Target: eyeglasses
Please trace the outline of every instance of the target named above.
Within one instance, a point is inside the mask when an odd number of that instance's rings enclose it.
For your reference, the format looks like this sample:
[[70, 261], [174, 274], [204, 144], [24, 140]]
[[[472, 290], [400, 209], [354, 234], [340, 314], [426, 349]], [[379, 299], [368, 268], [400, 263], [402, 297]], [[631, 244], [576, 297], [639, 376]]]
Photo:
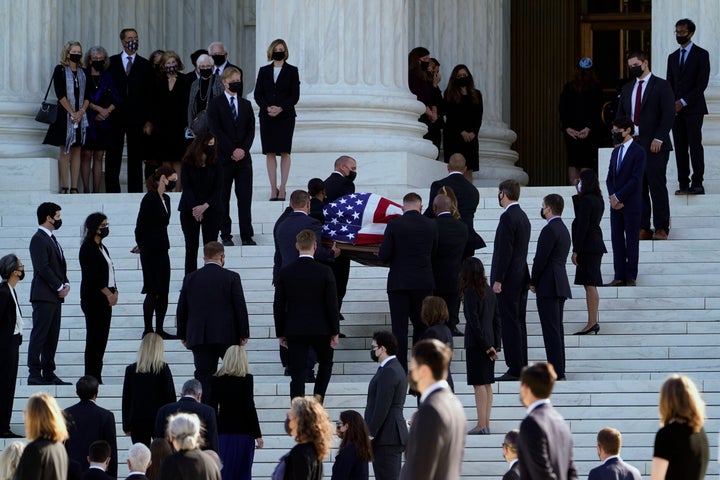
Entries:
[[341, 421], [336, 421], [336, 429], [340, 429], [343, 425], [346, 425]]
[[371, 345], [371, 350], [375, 351], [376, 350], [380, 348], [378, 345]]

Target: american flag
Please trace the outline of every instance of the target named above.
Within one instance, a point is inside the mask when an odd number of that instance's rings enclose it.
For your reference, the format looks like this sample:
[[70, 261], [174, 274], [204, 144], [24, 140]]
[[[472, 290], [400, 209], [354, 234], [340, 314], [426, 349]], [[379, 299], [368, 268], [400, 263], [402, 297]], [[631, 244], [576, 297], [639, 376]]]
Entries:
[[323, 211], [325, 218], [325, 224], [323, 228], [323, 237], [335, 241], [351, 243], [357, 245], [377, 244], [382, 242], [386, 225], [389, 220], [398, 216], [402, 215], [402, 206], [386, 198], [373, 193], [355, 193], [343, 196], [326, 205]]

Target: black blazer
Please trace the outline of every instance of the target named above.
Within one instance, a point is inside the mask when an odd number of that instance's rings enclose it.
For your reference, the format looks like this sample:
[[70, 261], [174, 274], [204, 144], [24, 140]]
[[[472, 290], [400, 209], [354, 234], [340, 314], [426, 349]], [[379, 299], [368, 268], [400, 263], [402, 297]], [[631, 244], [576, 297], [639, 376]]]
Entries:
[[608, 458], [605, 462], [590, 470], [588, 477], [588, 480], [641, 480], [641, 475], [638, 469], [633, 466], [626, 463], [619, 457], [612, 458]]
[[197, 448], [190, 450], [182, 450], [174, 453], [163, 461], [159, 471], [158, 480], [221, 480], [221, 474], [214, 460]]
[[250, 373], [244, 377], [228, 376], [212, 376], [211, 381], [211, 396], [209, 404], [217, 412], [218, 434], [247, 434], [257, 439], [262, 437], [260, 426], [254, 399], [254, 392], [253, 377]]
[[117, 110], [114, 114], [124, 123], [141, 129], [146, 122], [150, 120], [151, 93], [154, 85], [154, 77], [151, 62], [136, 53], [133, 59], [133, 63], [129, 77], [125, 72], [125, 66], [122, 59], [122, 54], [111, 55], [109, 70], [116, 88], [121, 97], [121, 102], [116, 106]]
[[123, 431], [128, 432], [132, 431], [133, 426], [141, 423], [151, 425], [155, 420], [158, 411], [162, 406], [175, 401], [175, 390], [172, 375], [169, 367], [166, 363], [158, 374], [150, 373], [136, 373], [137, 364], [133, 363], [126, 368], [123, 386], [122, 399], [122, 419]]
[[203, 437], [205, 441], [204, 449], [209, 449], [218, 452], [218, 431], [215, 410], [209, 406], [201, 403], [193, 398], [185, 397], [181, 397], [178, 401], [167, 404], [161, 407], [158, 411], [155, 420], [155, 433], [154, 438], [162, 438], [166, 437], [167, 431], [168, 417], [179, 412], [196, 414], [200, 420], [201, 424], [204, 429]]
[[81, 477], [82, 480], [114, 480], [116, 477], [116, 475], [112, 476], [102, 470], [97, 468], [93, 468], [85, 471]]
[[284, 480], [322, 480], [323, 476], [323, 466], [322, 461], [318, 460], [315, 448], [312, 443], [301, 443], [294, 446], [285, 458], [285, 462], [286, 466], [285, 471]]
[[203, 345], [213, 344], [228, 345], [240, 344], [241, 340], [249, 337], [249, 318], [240, 277], [237, 273], [213, 263], [209, 263], [200, 269], [185, 276], [177, 305], [177, 334], [180, 339], [186, 341], [187, 348]]
[[332, 469], [332, 473], [331, 480], [368, 480], [369, 476], [369, 461], [364, 461], [359, 459], [357, 449], [353, 442], [349, 442], [346, 446], [338, 451]]
[[323, 209], [324, 205], [323, 201], [322, 201], [317, 198], [311, 198], [311, 204], [310, 209], [309, 216], [318, 220], [321, 224], [325, 224], [325, 219]]
[[547, 223], [540, 233], [533, 262], [531, 278], [531, 285], [535, 286], [537, 297], [549, 297], [572, 298], [566, 267], [567, 259], [571, 246], [570, 235], [565, 225], [560, 217], [556, 217]]
[[708, 114], [704, 92], [708, 85], [710, 70], [709, 52], [693, 43], [691, 50], [687, 52], [684, 66], [680, 68], [680, 47], [669, 55], [667, 63], [667, 73], [666, 77], [674, 93], [675, 100], [683, 99], [687, 104], [681, 111], [687, 114]]
[[330, 268], [308, 257], [302, 257], [279, 271], [276, 287], [273, 306], [275, 326], [276, 337], [319, 335], [337, 335], [339, 331], [339, 313], [335, 278]]
[[251, 156], [250, 151], [255, 135], [255, 117], [250, 102], [236, 94], [236, 102], [238, 113], [238, 121], [234, 121], [229, 102], [224, 92], [211, 100], [208, 105], [207, 114], [210, 130], [216, 139], [218, 161], [222, 165], [233, 161], [230, 156], [237, 147], [245, 151], [245, 157], [240, 161], [251, 165]]
[[94, 441], [105, 440], [110, 444], [111, 452], [111, 458], [107, 472], [113, 477], [117, 477], [118, 462], [115, 418], [112, 412], [101, 407], [91, 400], [82, 400], [78, 403], [64, 410], [68, 427], [69, 438], [65, 443], [65, 447], [70, 458], [80, 463], [83, 471], [87, 470], [89, 466], [87, 459], [89, 447]]
[[459, 288], [459, 277], [464, 253], [468, 237], [468, 230], [466, 225], [459, 220], [454, 219], [451, 214], [443, 214], [435, 219], [438, 232], [438, 244], [436, 253], [432, 261], [432, 266], [436, 292], [457, 292]]
[[473, 250], [484, 248], [486, 245], [484, 241], [474, 229], [474, 215], [479, 203], [479, 193], [476, 187], [470, 182], [460, 173], [453, 173], [444, 178], [436, 181], [431, 184], [428, 206], [423, 214], [431, 219], [435, 217], [432, 206], [435, 197], [443, 186], [451, 187], [456, 197], [458, 210], [462, 221], [468, 226], [468, 248]]
[[402, 366], [396, 358], [388, 361], [384, 367], [379, 368], [368, 385], [367, 403], [364, 413], [364, 418], [368, 426], [374, 447], [388, 445], [403, 446], [407, 443], [408, 429], [403, 413], [407, 390], [407, 376]]
[[283, 110], [276, 118], [296, 117], [295, 106], [299, 100], [300, 90], [300, 86], [299, 75], [297, 67], [284, 62], [276, 82], [274, 79], [274, 65], [273, 63], [260, 67], [257, 77], [254, 93], [254, 98], [259, 107], [259, 117], [269, 117], [266, 109], [270, 106], [280, 106]]
[[591, 194], [581, 195], [577, 194], [572, 197], [575, 215], [571, 226], [572, 236], [573, 252], [582, 253], [593, 253], [598, 254], [607, 253], [603, 238], [602, 230], [600, 226], [605, 206], [602, 196]]
[[43, 438], [38, 438], [27, 445], [24, 450], [15, 473], [14, 480], [54, 480], [66, 478], [68, 473], [68, 457], [65, 448], [61, 442], [56, 442]]
[[99, 245], [92, 241], [82, 242], [79, 253], [79, 258], [82, 275], [80, 290], [81, 302], [85, 304], [107, 306], [109, 301], [101, 289], [116, 286], [108, 284], [109, 274], [109, 266], [100, 249], [103, 249], [109, 257], [109, 253], [106, 247], [102, 243]]
[[506, 472], [503, 476], [501, 480], [520, 480], [519, 466], [519, 462], [516, 461]]
[[[638, 142], [649, 153], [651, 143], [655, 139], [662, 141], [661, 151], [669, 151], [673, 149], [670, 137], [670, 131], [674, 122], [675, 114], [674, 95], [669, 83], [665, 80], [654, 75], [645, 79], [647, 83], [642, 96], [639, 120], [639, 133]], [[634, 104], [633, 89], [637, 80], [626, 83], [622, 88], [618, 105], [617, 117], [624, 116], [632, 117], [632, 108]]]
[[280, 216], [276, 221], [273, 228], [273, 237], [275, 250], [274, 253], [273, 272], [272, 279], [272, 284], [275, 285], [277, 280], [277, 276], [281, 268], [282, 262], [282, 257], [279, 249], [278, 240], [278, 231], [280, 226], [289, 215], [293, 213], [293, 207], [287, 206]]
[[17, 315], [15, 305], [15, 301], [9, 285], [5, 280], [0, 283], [0, 349], [5, 351], [17, 345], [14, 341], [14, 332], [17, 319]]
[[324, 203], [327, 204], [345, 195], [355, 193], [355, 187], [354, 182], [340, 172], [334, 171], [325, 180], [325, 185], [326, 197]]
[[528, 286], [530, 278], [527, 262], [528, 249], [531, 227], [527, 216], [518, 203], [509, 207], [501, 214], [495, 236], [492, 260], [491, 278], [490, 285], [497, 281], [501, 283], [503, 291], [509, 290], [518, 291]]
[[501, 341], [501, 323], [497, 299], [490, 286], [487, 286], [482, 300], [474, 288], [466, 288], [463, 293], [463, 309], [466, 321], [466, 329], [464, 339], [464, 349], [473, 349], [486, 352], [490, 347], [494, 347], [496, 351], [500, 351]]
[[165, 192], [161, 199], [157, 192], [147, 192], [144, 196], [141, 202], [136, 222], [135, 235], [136, 244], [141, 250], [148, 251], [156, 251], [169, 250], [170, 246], [167, 230], [171, 216], [170, 197]]
[[546, 403], [538, 406], [527, 415], [521, 423], [517, 446], [520, 471], [520, 477], [525, 479], [546, 478], [552, 473], [554, 478], [558, 480], [576, 480], [578, 477], [572, 454], [573, 444], [571, 432], [562, 416], [556, 411], [552, 405]]
[[392, 219], [387, 225], [382, 243], [378, 253], [380, 259], [390, 264], [387, 283], [387, 292], [406, 290], [433, 290], [435, 286], [432, 268], [432, 259], [436, 254], [438, 242], [438, 235], [437, 226], [434, 221], [422, 216], [419, 211], [409, 210], [399, 217]]
[[639, 211], [643, 208], [642, 193], [643, 178], [646, 162], [646, 150], [641, 147], [637, 142], [633, 141], [630, 145], [624, 144], [626, 146], [622, 161], [620, 170], [617, 171], [617, 161], [619, 146], [612, 151], [606, 182], [607, 191], [609, 196], [615, 195], [618, 200], [624, 204], [623, 210], [627, 212], [635, 212]]
[[334, 262], [334, 252], [322, 246], [322, 224], [316, 219], [300, 211], [294, 211], [278, 226], [276, 238], [276, 247], [279, 251], [281, 263], [279, 268], [284, 268], [296, 260], [299, 255], [298, 251], [295, 246], [297, 233], [305, 229], [309, 229], [315, 232], [317, 247], [313, 258], [326, 263]]
[[30, 293], [30, 302], [40, 302], [63, 303], [64, 299], [58, 298], [58, 291], [62, 285], [69, 282], [67, 276], [67, 267], [64, 253], [61, 253], [52, 238], [44, 231], [39, 229], [32, 237], [29, 248], [33, 267], [33, 276]]
[[207, 203], [210, 206], [208, 210], [214, 212], [219, 215], [224, 211], [221, 200], [222, 182], [222, 173], [218, 164], [208, 165], [204, 167], [196, 167], [183, 162], [181, 169], [181, 176], [183, 189], [178, 208], [179, 212], [191, 213], [194, 207]]

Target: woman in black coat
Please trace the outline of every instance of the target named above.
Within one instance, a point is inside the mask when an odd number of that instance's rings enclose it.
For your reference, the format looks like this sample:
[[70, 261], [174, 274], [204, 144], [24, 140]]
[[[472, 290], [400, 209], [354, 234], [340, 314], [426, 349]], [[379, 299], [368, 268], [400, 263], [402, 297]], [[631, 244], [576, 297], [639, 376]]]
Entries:
[[169, 238], [167, 232], [171, 209], [169, 196], [164, 192], [173, 190], [178, 176], [171, 167], [161, 166], [146, 180], [146, 186], [148, 191], [142, 199], [136, 223], [135, 233], [136, 245], [132, 252], [140, 254], [141, 265], [143, 274], [143, 287], [141, 293], [147, 294], [143, 303], [144, 325], [144, 331], [143, 336], [153, 331], [152, 326], [153, 312], [156, 317], [156, 332], [165, 339], [173, 339], [177, 337], [166, 333], [163, 329], [164, 319], [167, 311], [170, 280]]
[[[284, 473], [281, 479], [286, 480], [323, 480], [323, 460], [330, 450], [333, 436], [331, 423], [327, 411], [323, 408], [322, 404], [312, 397], [297, 397], [292, 400], [290, 409], [287, 416], [286, 429], [290, 435], [295, 438], [296, 444], [282, 460]], [[275, 473], [272, 478], [275, 480]]]
[[[295, 106], [299, 100], [300, 86], [298, 68], [285, 62], [289, 55], [287, 46], [284, 40], [276, 39], [270, 45], [267, 51], [267, 58], [271, 63], [259, 69], [254, 94], [254, 98], [260, 109], [259, 117], [262, 151], [266, 156], [268, 174], [271, 190], [270, 200], [285, 200], [286, 194], [286, 185], [290, 169], [292, 140], [294, 131], [296, 114]], [[281, 183], [277, 186], [277, 155], [281, 156]]]
[[598, 319], [599, 297], [597, 286], [603, 286], [602, 276], [600, 267], [603, 253], [607, 253], [600, 224], [604, 212], [605, 204], [596, 174], [593, 170], [585, 170], [580, 173], [580, 180], [577, 186], [578, 194], [573, 196], [573, 204], [575, 211], [575, 217], [572, 223], [572, 241], [573, 245], [572, 262], [577, 267], [574, 284], [583, 285], [585, 289], [588, 318], [586, 326], [575, 335], [585, 335], [591, 333], [597, 334], [600, 328]]
[[443, 109], [446, 119], [444, 130], [444, 159], [447, 164], [452, 155], [456, 153], [462, 154], [466, 161], [467, 169], [464, 176], [472, 183], [472, 172], [479, 170], [479, 149], [478, 134], [482, 124], [483, 112], [483, 100], [480, 91], [476, 89], [472, 75], [464, 64], [459, 64], [454, 67], [450, 76], [448, 86], [444, 92]]
[[[444, 343], [452, 350], [453, 348], [453, 338], [452, 333], [447, 323], [449, 319], [449, 313], [446, 302], [443, 298], [435, 296], [428, 296], [423, 299], [421, 310], [421, 321], [428, 327], [422, 334], [420, 339], [436, 339]], [[454, 384], [451, 372], [451, 361], [448, 365], [447, 383], [454, 392]]]
[[342, 440], [333, 465], [331, 480], [369, 480], [369, 464], [372, 460], [372, 449], [369, 430], [362, 416], [357, 411], [347, 410], [340, 413], [340, 419], [336, 423], [336, 433]]
[[99, 211], [87, 217], [84, 227], [85, 231], [83, 243], [80, 248], [79, 257], [82, 276], [80, 291], [82, 310], [85, 316], [86, 329], [85, 368], [85, 375], [90, 375], [96, 378], [98, 382], [102, 384], [102, 376], [103, 358], [108, 340], [113, 306], [117, 304], [118, 298], [113, 264], [108, 251], [102, 241], [109, 233], [107, 216]]
[[19, 352], [22, 339], [23, 320], [18, 298], [15, 288], [18, 282], [25, 277], [24, 265], [16, 255], [9, 254], [0, 258], [0, 307], [0, 438], [23, 438], [10, 430], [10, 425], [16, 388], [19, 359]]

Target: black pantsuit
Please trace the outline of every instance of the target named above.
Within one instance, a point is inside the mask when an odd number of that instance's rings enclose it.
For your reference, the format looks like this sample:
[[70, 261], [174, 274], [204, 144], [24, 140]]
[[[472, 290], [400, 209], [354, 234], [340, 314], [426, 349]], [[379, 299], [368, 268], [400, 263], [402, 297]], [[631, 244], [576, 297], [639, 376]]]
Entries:
[[217, 240], [222, 218], [222, 214], [218, 212], [212, 212], [208, 209], [203, 216], [202, 222], [197, 222], [191, 212], [180, 212], [180, 222], [185, 241], [185, 275], [197, 270], [197, 256], [199, 248], [200, 234], [202, 230], [203, 245]]
[[317, 354], [318, 370], [314, 387], [314, 393], [324, 396], [331, 377], [334, 352], [330, 345], [331, 335], [299, 335], [287, 337], [288, 347], [288, 369], [291, 377], [290, 390], [290, 397], [305, 396], [305, 380], [307, 372], [306, 363], [311, 350]]
[[62, 304], [49, 302], [32, 302], [33, 310], [33, 326], [30, 337], [28, 349], [28, 364], [30, 377], [40, 377], [42, 372], [44, 377], [51, 377], [56, 368], [54, 360], [58, 342], [61, 323], [61, 308]]
[[81, 307], [85, 316], [86, 332], [86, 343], [84, 359], [85, 363], [85, 375], [90, 375], [94, 377], [102, 384], [102, 377], [103, 359], [108, 340], [111, 322], [112, 312], [112, 308], [107, 303], [104, 305], [92, 304], [88, 302], [81, 302]]
[[10, 430], [10, 424], [16, 387], [16, 383], [19, 364], [19, 350], [22, 339], [22, 335], [11, 335], [11, 337], [1, 343], [0, 356], [0, 433], [6, 432]]

